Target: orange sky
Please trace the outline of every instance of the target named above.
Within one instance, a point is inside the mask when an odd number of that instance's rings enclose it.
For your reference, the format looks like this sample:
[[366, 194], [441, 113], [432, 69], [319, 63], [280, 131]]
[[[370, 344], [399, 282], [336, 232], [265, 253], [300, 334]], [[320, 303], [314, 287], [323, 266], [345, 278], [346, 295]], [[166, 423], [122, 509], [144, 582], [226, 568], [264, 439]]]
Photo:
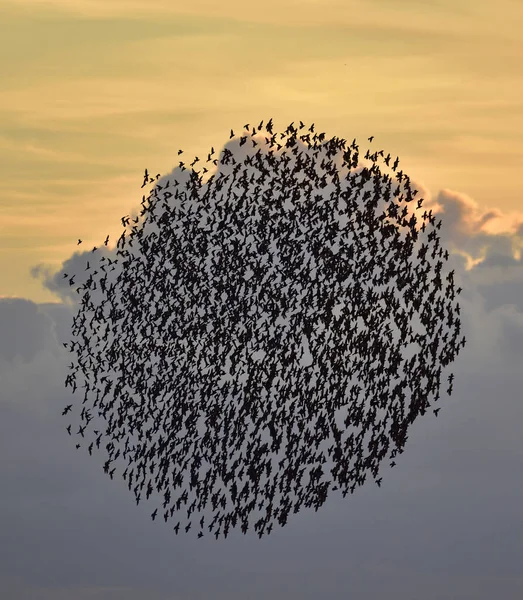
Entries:
[[497, 209], [502, 218], [488, 226], [503, 228], [523, 211], [520, 176], [523, 153], [523, 37], [523, 1], [503, 0], [494, 3], [465, 0], [434, 0], [421, 3], [410, 0], [266, 0], [262, 3], [158, 0], [3, 0], [0, 23], [0, 154], [3, 190], [0, 207], [0, 296], [22, 296], [39, 302], [57, 299], [29, 274], [33, 265], [43, 263], [55, 269], [74, 251], [77, 238], [98, 245], [107, 233], [120, 234], [120, 218], [140, 203], [144, 168], [164, 174], [177, 164], [176, 150], [183, 148], [186, 156], [201, 155], [228, 142], [230, 128], [241, 130], [243, 124], [272, 117], [277, 131], [294, 121], [315, 122], [318, 131], [363, 143], [373, 133], [375, 146], [400, 157], [403, 169], [435, 195], [442, 187], [467, 195], [482, 209]]

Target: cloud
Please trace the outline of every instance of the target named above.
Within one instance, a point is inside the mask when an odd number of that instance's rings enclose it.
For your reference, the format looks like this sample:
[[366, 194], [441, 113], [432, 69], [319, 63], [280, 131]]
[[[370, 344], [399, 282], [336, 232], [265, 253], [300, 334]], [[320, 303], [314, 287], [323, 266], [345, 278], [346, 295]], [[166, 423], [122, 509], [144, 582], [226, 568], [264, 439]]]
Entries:
[[442, 214], [443, 222], [441, 237], [453, 250], [463, 253], [468, 256], [468, 266], [479, 264], [488, 258], [493, 261], [492, 256], [513, 258], [521, 247], [521, 222], [523, 218], [523, 213], [505, 214], [497, 209], [490, 209], [482, 210], [472, 198], [465, 194], [444, 188], [437, 195], [432, 204], [437, 212]]
[[[62, 383], [67, 370], [68, 356], [49, 329], [35, 354], [33, 341], [27, 337], [20, 348], [29, 361], [9, 360], [17, 368], [8, 390], [9, 402], [0, 402], [0, 525], [3, 543], [0, 549], [0, 595], [17, 600], [73, 597], [112, 599], [126, 598], [159, 600], [213, 597], [219, 600], [240, 595], [259, 600], [268, 597], [335, 599], [350, 590], [358, 598], [371, 598], [386, 592], [392, 600], [419, 598], [420, 588], [428, 600], [451, 596], [466, 600], [486, 600], [496, 594], [515, 599], [523, 590], [518, 559], [523, 549], [521, 536], [517, 527], [523, 495], [523, 482], [515, 476], [523, 456], [519, 424], [523, 417], [521, 369], [503, 369], [509, 354], [522, 360], [521, 338], [511, 339], [518, 323], [521, 333], [521, 313], [506, 307], [486, 313], [477, 294], [464, 308], [470, 328], [487, 331], [485, 336], [468, 345], [457, 365], [454, 398], [445, 401], [439, 418], [420, 419], [413, 428], [408, 444], [395, 469], [385, 472], [382, 488], [367, 485], [346, 500], [333, 498], [318, 512], [304, 510], [292, 518], [287, 526], [263, 540], [234, 534], [224, 544], [175, 535], [162, 522], [152, 524], [146, 507], [136, 506], [122, 481], [109, 481], [97, 460], [74, 448], [74, 439], [67, 436], [59, 409], [72, 399]], [[56, 333], [70, 311], [68, 307], [33, 305], [32, 311], [53, 316]], [[493, 349], [484, 344], [492, 341], [504, 355], [492, 364]], [[466, 359], [470, 350], [475, 360]]]
[[53, 337], [53, 321], [39, 310], [37, 305], [28, 300], [17, 298], [0, 298], [0, 330], [2, 334], [0, 338], [0, 360], [11, 361], [18, 356], [28, 363], [40, 351], [45, 347], [49, 339]]
[[[332, 599], [349, 595], [365, 600], [385, 595], [392, 600], [439, 600], [450, 597], [462, 600], [523, 597], [521, 516], [523, 482], [518, 475], [523, 459], [521, 388], [523, 383], [523, 276], [514, 248], [523, 226], [513, 227], [507, 215], [490, 209], [481, 211], [471, 197], [444, 189], [433, 200], [427, 195], [427, 206], [438, 207], [444, 222], [440, 235], [452, 250], [451, 263], [463, 288], [460, 302], [467, 345], [454, 366], [455, 388], [451, 398], [442, 398], [442, 410], [437, 419], [431, 413], [414, 424], [405, 450], [394, 469], [385, 471], [381, 488], [366, 485], [347, 499], [332, 497], [319, 512], [303, 510], [289, 519], [289, 524], [265, 539], [233, 533], [225, 542], [174, 535], [162, 521], [151, 523], [149, 506], [137, 505], [121, 480], [109, 481], [98, 460], [73, 447], [76, 439], [67, 435], [60, 409], [65, 403], [78, 401], [63, 384], [70, 358], [61, 343], [67, 340], [76, 297], [62, 273], [83, 278], [90, 251], [74, 253], [56, 274], [40, 265], [33, 273], [63, 299], [63, 304], [37, 304], [21, 299], [0, 300], [0, 337], [0, 532], [0, 596], [15, 600], [59, 598], [139, 599], [246, 598]], [[488, 229], [496, 220], [505, 223], [505, 230]], [[102, 249], [106, 256], [116, 259], [115, 249]]]
[[[477, 310], [479, 306], [487, 313], [500, 307], [514, 305], [518, 311], [523, 312], [523, 252], [522, 226], [523, 214], [519, 213], [506, 214], [499, 210], [490, 208], [481, 209], [475, 201], [465, 194], [446, 189], [439, 192], [434, 199], [428, 198], [427, 207], [432, 208], [443, 221], [440, 233], [442, 242], [451, 252], [451, 266], [456, 269], [465, 294], [475, 293], [478, 297], [474, 302]], [[481, 319], [478, 312], [476, 318]]]

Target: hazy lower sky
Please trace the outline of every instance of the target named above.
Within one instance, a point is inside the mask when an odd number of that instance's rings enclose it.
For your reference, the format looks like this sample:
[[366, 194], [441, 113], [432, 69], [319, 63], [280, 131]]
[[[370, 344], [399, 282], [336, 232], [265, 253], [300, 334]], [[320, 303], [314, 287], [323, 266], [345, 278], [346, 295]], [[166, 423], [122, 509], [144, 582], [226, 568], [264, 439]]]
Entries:
[[178, 148], [194, 157], [226, 143], [230, 128], [240, 129], [244, 123], [273, 117], [277, 130], [298, 119], [316, 123], [318, 130], [351, 140], [375, 135], [375, 144], [401, 159], [403, 167], [435, 193], [444, 186], [470, 195], [481, 207], [492, 207], [511, 213], [522, 208], [520, 170], [523, 153], [523, 40], [523, 3], [518, 0], [429, 0], [425, 2], [402, 0], [265, 0], [261, 2], [198, 0], [4, 0], [0, 9], [0, 149], [3, 194], [0, 203], [0, 294], [49, 301], [57, 299], [30, 277], [31, 266], [42, 261], [57, 268], [70, 253], [78, 237], [94, 244], [119, 228], [119, 218], [141, 199], [140, 181], [144, 168], [163, 173], [175, 166]]
[[[521, 600], [523, 596], [523, 401], [523, 206], [521, 178], [523, 151], [523, 0], [446, 0], [265, 0], [258, 2], [234, 0], [4, 0], [0, 5], [0, 154], [3, 192], [0, 201], [0, 598], [11, 600], [372, 600]], [[365, 485], [347, 499], [331, 498], [318, 512], [303, 510], [262, 540], [233, 531], [226, 541], [177, 535], [162, 521], [150, 522], [150, 504], [136, 505], [121, 476], [110, 482], [97, 459], [75, 449], [60, 413], [66, 403], [80, 400], [63, 386], [71, 358], [62, 344], [69, 336], [72, 313], [64, 272], [82, 274], [90, 247], [122, 232], [120, 217], [139, 208], [144, 169], [166, 176], [178, 165], [178, 148], [188, 160], [228, 144], [230, 130], [273, 117], [276, 132], [301, 119], [327, 134], [362, 143], [374, 134], [374, 146], [401, 158], [401, 166], [432, 208], [442, 214], [441, 238], [463, 290], [460, 300], [463, 332], [469, 341], [452, 368], [456, 378], [451, 399], [442, 392], [438, 419], [430, 413], [416, 422], [395, 469], [384, 468], [382, 486]]]

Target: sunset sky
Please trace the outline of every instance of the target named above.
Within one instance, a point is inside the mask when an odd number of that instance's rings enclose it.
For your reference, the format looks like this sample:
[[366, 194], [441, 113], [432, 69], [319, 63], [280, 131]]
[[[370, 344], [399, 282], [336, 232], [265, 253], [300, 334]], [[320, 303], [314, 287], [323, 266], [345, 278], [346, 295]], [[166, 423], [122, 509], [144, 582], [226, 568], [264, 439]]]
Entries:
[[[523, 35], [523, 0], [101, 0], [4, 0], [0, 4], [0, 158], [3, 192], [0, 201], [0, 598], [8, 600], [269, 600], [521, 600], [523, 596], [523, 401]], [[149, 506], [136, 505], [123, 480], [110, 481], [98, 462], [73, 446], [60, 413], [66, 403], [80, 401], [63, 385], [71, 358], [62, 343], [68, 339], [74, 307], [64, 273], [82, 273], [88, 250], [122, 234], [121, 217], [140, 208], [144, 170], [167, 177], [179, 163], [178, 149], [183, 149], [186, 162], [228, 145], [231, 128], [240, 135], [244, 125], [272, 118], [277, 133], [293, 122], [315, 123], [316, 131], [368, 146], [367, 137], [374, 135], [373, 147], [401, 158], [400, 166], [443, 220], [441, 239], [463, 292], [460, 298], [462, 329], [469, 341], [452, 368], [455, 378], [453, 397], [441, 394], [442, 413], [436, 418], [431, 413], [414, 424], [405, 450], [394, 469], [384, 468], [382, 486], [367, 484], [347, 499], [332, 498], [317, 512], [303, 510], [264, 539], [239, 533], [220, 541], [175, 535], [162, 521], [151, 524]]]
[[43, 262], [55, 270], [72, 251], [78, 237], [93, 245], [119, 228], [119, 219], [140, 201], [143, 169], [164, 173], [175, 167], [178, 148], [194, 157], [227, 142], [230, 128], [239, 130], [244, 123], [272, 117], [277, 128], [299, 119], [315, 123], [318, 130], [350, 140], [375, 136], [375, 144], [401, 159], [403, 167], [434, 194], [444, 187], [469, 195], [481, 208], [501, 210], [508, 229], [522, 205], [520, 171], [523, 154], [523, 83], [521, 67], [523, 60], [523, 4], [519, 0], [491, 2], [472, 0], [359, 0], [267, 0], [263, 2], [178, 0], [6, 0], [0, 9], [0, 154], [3, 190], [0, 219], [0, 296], [23, 296], [38, 301], [57, 300], [29, 275], [32, 266]]

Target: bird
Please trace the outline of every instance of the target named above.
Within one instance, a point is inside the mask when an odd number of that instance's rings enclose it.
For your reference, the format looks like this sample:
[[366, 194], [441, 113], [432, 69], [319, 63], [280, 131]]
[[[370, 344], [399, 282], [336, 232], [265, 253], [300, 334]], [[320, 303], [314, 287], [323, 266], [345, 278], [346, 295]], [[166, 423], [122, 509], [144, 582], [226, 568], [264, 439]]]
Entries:
[[[206, 157], [217, 169], [207, 183], [201, 178], [207, 169], [189, 171], [182, 160], [160, 186], [145, 169], [144, 184], [156, 184], [147, 202], [143, 195], [140, 215], [121, 217], [124, 230], [116, 249], [90, 255], [88, 280], [80, 281], [70, 344], [63, 347], [74, 355], [65, 385], [85, 394], [78, 414], [77, 435], [84, 436], [90, 456], [94, 448], [107, 450], [103, 469], [113, 480], [119, 458], [127, 463], [122, 475], [137, 504], [148, 501], [156, 490], [162, 497], [164, 522], [186, 508], [188, 533], [195, 517], [194, 537], [204, 537], [204, 514], [212, 511], [209, 533], [226, 538], [233, 527], [263, 537], [306, 507], [320, 510], [330, 492], [342, 490], [343, 499], [373, 477], [380, 488], [379, 466], [385, 459], [393, 468], [404, 450], [410, 425], [440, 398], [441, 369], [454, 361], [466, 339], [460, 339], [459, 305], [453, 303], [453, 279], [445, 289], [442, 268], [443, 247], [434, 216], [426, 211], [421, 229], [405, 205], [417, 194], [403, 170], [394, 180], [380, 171], [379, 156], [388, 168], [392, 157], [383, 150], [367, 153], [373, 168], [359, 167], [359, 144], [327, 135], [297, 119], [281, 133], [274, 131], [272, 120], [255, 120], [257, 127], [246, 124], [237, 144], [220, 152], [221, 160], [213, 159], [214, 146]], [[341, 426], [334, 409], [343, 406], [347, 413]], [[425, 226], [430, 230], [421, 243], [416, 243]], [[66, 275], [63, 279], [75, 286], [75, 276]], [[263, 517], [249, 521], [257, 509]], [[424, 330], [413, 325], [421, 317]]]

